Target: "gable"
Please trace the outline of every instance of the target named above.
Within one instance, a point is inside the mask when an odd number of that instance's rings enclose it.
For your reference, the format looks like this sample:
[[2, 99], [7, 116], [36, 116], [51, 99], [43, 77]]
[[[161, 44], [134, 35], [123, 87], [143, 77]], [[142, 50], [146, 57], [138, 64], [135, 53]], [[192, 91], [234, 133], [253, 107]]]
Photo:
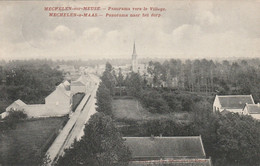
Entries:
[[23, 106], [26, 106], [26, 104], [22, 101], [19, 99], [17, 100], [10, 105], [6, 108], [6, 111], [8, 111], [12, 108], [19, 109]]

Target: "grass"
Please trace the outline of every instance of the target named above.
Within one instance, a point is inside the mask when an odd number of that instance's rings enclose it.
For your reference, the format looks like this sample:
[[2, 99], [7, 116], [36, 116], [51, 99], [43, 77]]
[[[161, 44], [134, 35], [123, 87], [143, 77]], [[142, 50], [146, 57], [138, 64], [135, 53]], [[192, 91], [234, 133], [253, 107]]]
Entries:
[[0, 139], [0, 161], [0, 166], [3, 162], [5, 165], [30, 165], [30, 162], [26, 160], [32, 160], [33, 155], [35, 152], [44, 153], [47, 151], [48, 147], [51, 143], [49, 142], [54, 140], [53, 137], [57, 135], [59, 129], [63, 127], [64, 123], [67, 119], [67, 117], [63, 117], [59, 118], [46, 118], [38, 119], [23, 121], [18, 123], [16, 129], [12, 130], [8, 130], [4, 132], [1, 132]]
[[185, 121], [189, 119], [190, 118], [190, 114], [185, 112], [171, 113], [161, 114], [157, 114], [148, 112], [145, 108], [143, 108], [139, 101], [135, 99], [120, 99], [118, 98], [113, 100], [112, 104], [113, 110], [112, 108], [113, 114], [113, 115], [116, 119], [123, 120], [121, 119], [128, 120], [152, 120], [156, 119], [165, 118], [175, 119], [181, 121]]

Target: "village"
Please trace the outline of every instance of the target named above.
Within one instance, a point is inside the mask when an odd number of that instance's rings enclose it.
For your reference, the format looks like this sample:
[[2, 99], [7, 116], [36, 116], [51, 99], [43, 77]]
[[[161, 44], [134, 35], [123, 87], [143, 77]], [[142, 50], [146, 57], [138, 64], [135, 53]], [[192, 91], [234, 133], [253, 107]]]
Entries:
[[[197, 108], [196, 102], [189, 103], [188, 107], [183, 103], [178, 103], [178, 96], [173, 106], [165, 107], [163, 101], [158, 101], [161, 97], [156, 91], [162, 89], [167, 93], [182, 90], [185, 85], [177, 75], [170, 77], [168, 73], [166, 81], [161, 74], [155, 71], [158, 64], [152, 62], [146, 63], [139, 63], [135, 44], [134, 42], [131, 64], [116, 66], [109, 64], [92, 67], [84, 67], [82, 66], [77, 69], [69, 65], [60, 65], [56, 68], [63, 73], [64, 80], [56, 86], [55, 90], [45, 97], [44, 104], [27, 104], [19, 99], [10, 104], [0, 116], [4, 121], [15, 112], [22, 112], [27, 115], [27, 119], [57, 118], [67, 116], [69, 117], [64, 126], [58, 132], [46, 152], [49, 160], [48, 165], [62, 164], [66, 160], [68, 152], [65, 150], [75, 145], [74, 140], [81, 141], [86, 137], [86, 132], [85, 125], [87, 126], [91, 117], [101, 112], [105, 113], [105, 115], [112, 115], [118, 130], [123, 133], [122, 141], [125, 146], [129, 148], [131, 155], [128, 165], [146, 165], [150, 164], [157, 165], [163, 164], [170, 165], [199, 165], [212, 166], [213, 162], [210, 155], [206, 154], [208, 143], [205, 151], [203, 141], [204, 136], [194, 134], [188, 135], [189, 131], [182, 131], [187, 134], [179, 134], [179, 128], [172, 132], [176, 134], [164, 134], [171, 131], [163, 129], [158, 133], [153, 131], [146, 133], [151, 136], [138, 136], [139, 131], [128, 133], [129, 127], [134, 131], [141, 127], [148, 125], [155, 125], [150, 123], [157, 123], [159, 122], [166, 125], [181, 123], [185, 126], [191, 123], [194, 112], [193, 107]], [[236, 95], [222, 95], [216, 94], [210, 104], [212, 109], [200, 115], [207, 114], [211, 116], [233, 116], [242, 116], [251, 117], [253, 122], [259, 123], [260, 117], [260, 104], [254, 101], [252, 94], [244, 95], [234, 94]], [[204, 99], [207, 95], [212, 94], [211, 83], [205, 88], [200, 88], [199, 94], [205, 96], [198, 100], [204, 101]], [[131, 121], [140, 123], [140, 126], [136, 128], [129, 123]], [[191, 83], [188, 88], [195, 91], [197, 87]], [[146, 96], [140, 92], [145, 93], [151, 91], [151, 95]], [[143, 86], [147, 86], [147, 90], [141, 90]], [[111, 92], [107, 94], [105, 89]], [[180, 109], [186, 109], [183, 113]], [[75, 105], [75, 95], [77, 99]], [[187, 100], [186, 97], [181, 100]], [[128, 79], [124, 81], [123, 78]]]
[[25, 1], [13, 2], [5, 0], [0, 2], [0, 121], [0, 166], [150, 166], [260, 166], [260, 50], [259, 15], [260, 3], [253, 0], [245, 1], [214, 0], [182, 1], [155, 0], [143, 1], [63, 1], [43, 1], [39, 2]]

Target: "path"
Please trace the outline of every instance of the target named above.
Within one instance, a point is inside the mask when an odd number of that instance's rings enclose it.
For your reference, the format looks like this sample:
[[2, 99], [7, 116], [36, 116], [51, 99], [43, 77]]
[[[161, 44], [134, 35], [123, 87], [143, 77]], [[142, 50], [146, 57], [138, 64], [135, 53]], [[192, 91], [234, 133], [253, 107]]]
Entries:
[[93, 88], [91, 93], [86, 94], [79, 105], [78, 106], [75, 111], [70, 117], [70, 118], [67, 123], [61, 131], [48, 150], [46, 154], [49, 155], [49, 158], [51, 161], [49, 165], [53, 165], [53, 164], [57, 159], [59, 156], [63, 155], [65, 149], [70, 147], [76, 138], [77, 139], [78, 139], [83, 135], [82, 132], [84, 130], [85, 124], [89, 119], [91, 115], [95, 113], [95, 103], [96, 99], [95, 98], [99, 80], [96, 76], [92, 75], [92, 77], [95, 83], [94, 88]]

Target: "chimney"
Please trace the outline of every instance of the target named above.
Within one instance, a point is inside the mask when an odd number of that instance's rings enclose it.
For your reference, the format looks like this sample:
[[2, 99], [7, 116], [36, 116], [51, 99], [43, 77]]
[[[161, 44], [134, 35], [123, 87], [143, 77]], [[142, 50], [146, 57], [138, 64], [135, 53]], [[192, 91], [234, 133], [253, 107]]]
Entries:
[[162, 137], [162, 133], [160, 133], [160, 137]]

